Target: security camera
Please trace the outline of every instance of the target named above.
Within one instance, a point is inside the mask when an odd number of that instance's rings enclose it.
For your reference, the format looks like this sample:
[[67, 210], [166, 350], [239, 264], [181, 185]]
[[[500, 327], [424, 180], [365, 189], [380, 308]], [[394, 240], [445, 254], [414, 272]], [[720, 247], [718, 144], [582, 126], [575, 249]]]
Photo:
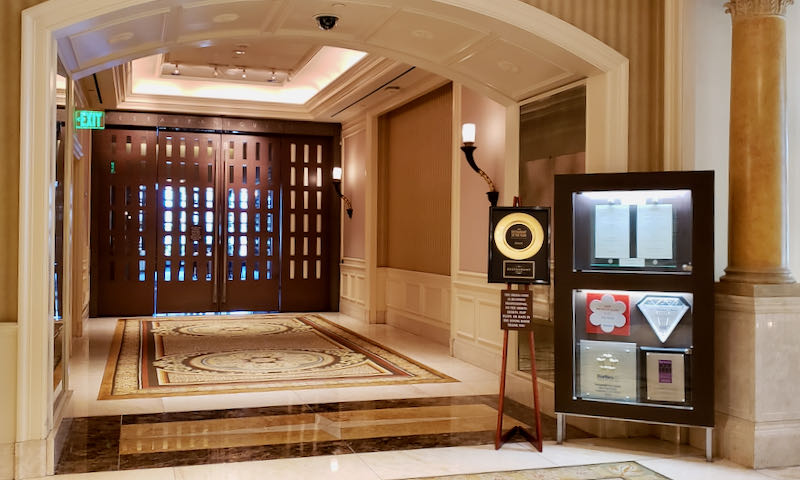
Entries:
[[338, 21], [339, 17], [335, 15], [329, 14], [319, 14], [315, 16], [316, 20], [320, 29], [327, 31], [333, 29]]

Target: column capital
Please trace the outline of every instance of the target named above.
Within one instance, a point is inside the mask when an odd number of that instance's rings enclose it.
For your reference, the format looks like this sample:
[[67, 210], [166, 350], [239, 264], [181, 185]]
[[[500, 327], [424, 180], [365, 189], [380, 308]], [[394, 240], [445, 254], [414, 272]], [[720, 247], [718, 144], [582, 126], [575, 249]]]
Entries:
[[726, 14], [729, 13], [734, 17], [741, 16], [754, 16], [775, 15], [784, 16], [788, 6], [793, 4], [795, 0], [731, 0], [724, 4]]

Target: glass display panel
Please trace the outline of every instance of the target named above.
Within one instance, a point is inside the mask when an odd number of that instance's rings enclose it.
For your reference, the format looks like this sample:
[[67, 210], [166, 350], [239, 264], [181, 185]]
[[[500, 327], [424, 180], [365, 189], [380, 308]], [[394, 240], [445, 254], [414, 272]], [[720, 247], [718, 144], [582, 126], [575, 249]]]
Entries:
[[692, 237], [692, 200], [691, 191], [687, 189], [668, 190], [586, 191], [573, 193], [574, 225], [574, 271], [639, 271], [690, 274], [692, 269], [691, 241]]
[[574, 369], [573, 399], [589, 400], [692, 410], [690, 370], [693, 347], [693, 294], [684, 292], [626, 291], [575, 289], [573, 295]]

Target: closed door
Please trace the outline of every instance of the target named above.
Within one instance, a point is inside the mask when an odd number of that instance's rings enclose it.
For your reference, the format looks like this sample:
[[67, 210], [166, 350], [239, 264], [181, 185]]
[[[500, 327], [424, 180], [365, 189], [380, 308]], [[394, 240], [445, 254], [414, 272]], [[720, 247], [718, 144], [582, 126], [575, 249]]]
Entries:
[[332, 235], [330, 219], [339, 212], [331, 186], [331, 140], [326, 137], [306, 137], [227, 135], [199, 132], [110, 130], [96, 134], [97, 166], [93, 172], [99, 185], [94, 208], [98, 218], [98, 267], [99, 313], [109, 315], [148, 315], [152, 313], [242, 311], [318, 311], [330, 308], [329, 242]]
[[219, 258], [218, 211], [219, 197], [217, 160], [220, 144], [220, 135], [188, 132], [162, 132], [158, 136], [158, 244], [156, 313], [179, 312], [202, 312], [219, 310]]
[[280, 181], [279, 142], [276, 138], [238, 135], [225, 135], [222, 142], [224, 159], [221, 179], [225, 200], [222, 206], [222, 262], [223, 268], [220, 296], [220, 309], [225, 311], [246, 310], [279, 311], [280, 261], [279, 249], [280, 207]]
[[281, 306], [283, 311], [324, 311], [330, 307], [329, 285], [330, 279], [329, 264], [325, 256], [330, 249], [331, 231], [331, 219], [339, 210], [338, 200], [332, 201], [332, 185], [330, 179], [332, 164], [330, 156], [330, 139], [323, 137], [286, 137], [282, 143], [284, 163], [287, 167], [282, 179], [284, 196], [283, 221], [283, 250]]
[[96, 314], [101, 316], [140, 315], [153, 314], [154, 284], [156, 265], [156, 130], [105, 130], [93, 132], [92, 191], [92, 255], [96, 257], [95, 266], [92, 270], [92, 294], [96, 303]]

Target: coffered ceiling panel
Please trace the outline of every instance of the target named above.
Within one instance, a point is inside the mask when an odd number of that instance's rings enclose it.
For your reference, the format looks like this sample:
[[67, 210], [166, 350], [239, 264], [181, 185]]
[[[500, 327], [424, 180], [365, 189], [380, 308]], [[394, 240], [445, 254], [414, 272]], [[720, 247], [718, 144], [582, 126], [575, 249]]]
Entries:
[[[279, 25], [276, 33], [283, 34], [291, 34], [297, 32], [315, 31], [322, 35], [360, 37], [367, 34], [379, 26], [393, 13], [393, 9], [378, 4], [334, 2], [322, 0], [310, 0], [298, 1], [287, 1], [288, 14]], [[334, 29], [328, 32], [324, 32], [318, 28], [314, 17], [319, 14], [332, 14], [338, 16], [339, 20]]]
[[261, 30], [266, 20], [270, 15], [271, 11], [279, 6], [280, 2], [276, 0], [238, 0], [219, 4], [206, 1], [196, 2], [182, 7], [179, 21], [180, 25], [181, 37], [190, 37], [199, 33], [209, 37], [216, 37], [220, 32], [229, 31], [248, 32], [255, 33]]
[[482, 32], [458, 23], [405, 11], [401, 11], [394, 15], [377, 31], [368, 40], [371, 44], [389, 48], [395, 48], [399, 45], [403, 46], [406, 52], [422, 57], [428, 57], [441, 62], [466, 49], [473, 43], [486, 36], [488, 32]]
[[101, 25], [95, 29], [71, 35], [69, 39], [77, 61], [81, 68], [111, 55], [119, 55], [124, 52], [143, 50], [156, 47], [163, 43], [168, 10], [162, 10], [134, 18], [128, 18], [115, 23]]
[[480, 76], [490, 85], [497, 90], [511, 93], [512, 98], [521, 99], [533, 93], [540, 91], [543, 87], [557, 85], [571, 79], [574, 75], [546, 61], [532, 52], [502, 39], [496, 39], [481, 46], [479, 50], [452, 66], [465, 74], [474, 76], [476, 72], [480, 72]]
[[[232, 65], [249, 68], [275, 69], [285, 71], [299, 71], [320, 48], [318, 43], [305, 40], [298, 40], [280, 39], [265, 37], [216, 40], [204, 47], [181, 46], [171, 49], [165, 56], [165, 62], [189, 65]], [[241, 50], [245, 54], [236, 54]]]

